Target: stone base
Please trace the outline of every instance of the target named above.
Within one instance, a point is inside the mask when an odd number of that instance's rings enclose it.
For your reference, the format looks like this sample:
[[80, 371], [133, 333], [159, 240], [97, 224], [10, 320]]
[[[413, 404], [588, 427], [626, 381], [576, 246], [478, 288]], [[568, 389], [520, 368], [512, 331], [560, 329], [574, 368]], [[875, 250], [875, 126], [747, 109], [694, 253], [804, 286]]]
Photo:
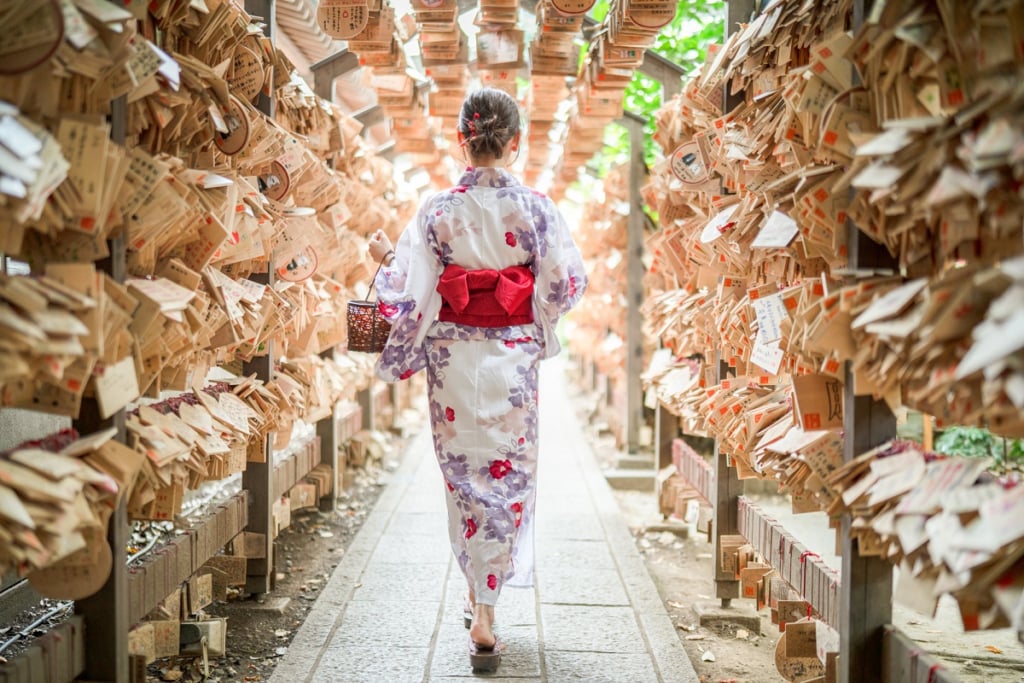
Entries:
[[694, 610], [698, 617], [699, 623], [702, 627], [717, 628], [733, 625], [744, 628], [755, 634], [761, 635], [761, 619], [757, 612], [748, 608], [732, 606], [726, 608], [722, 607], [720, 601], [699, 601], [694, 604]]
[[656, 472], [652, 470], [628, 469], [619, 469], [617, 468], [608, 470], [604, 473], [606, 480], [611, 488], [622, 490], [633, 490], [654, 492], [655, 488], [655, 478]]
[[616, 458], [616, 468], [620, 470], [651, 470], [653, 467], [653, 457], [649, 455], [621, 455]]
[[658, 533], [666, 531], [676, 534], [680, 539], [689, 539], [691, 526], [682, 522], [676, 521], [671, 519], [645, 524], [643, 528], [645, 533]]
[[237, 603], [238, 609], [242, 609], [253, 612], [270, 613], [283, 614], [290, 603], [290, 598], [286, 597], [269, 597], [263, 601], [251, 600]]

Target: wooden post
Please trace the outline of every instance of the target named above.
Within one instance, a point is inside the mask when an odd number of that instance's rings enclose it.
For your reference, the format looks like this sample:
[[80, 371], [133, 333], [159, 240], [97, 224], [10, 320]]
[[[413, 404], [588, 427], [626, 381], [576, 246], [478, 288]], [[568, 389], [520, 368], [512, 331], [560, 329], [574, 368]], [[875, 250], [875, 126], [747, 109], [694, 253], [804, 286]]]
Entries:
[[[742, 485], [738, 478], [736, 468], [729, 466], [728, 456], [720, 451], [717, 438], [714, 451], [715, 483], [714, 498], [712, 502], [715, 508], [712, 527], [713, 541], [713, 562], [715, 570], [716, 597], [720, 599], [722, 607], [730, 607], [731, 599], [739, 597], [740, 585], [734, 574], [723, 571], [720, 560], [721, 554], [721, 536], [726, 535], [734, 535], [738, 533], [738, 511], [739, 497], [742, 493]], [[717, 380], [725, 379], [728, 368], [727, 364], [718, 360]]]
[[[892, 585], [893, 567], [886, 558], [860, 556], [856, 541], [851, 539], [851, 515], [845, 514], [842, 520], [841, 551], [840, 642], [839, 683], [856, 683], [882, 680], [882, 644], [885, 625], [892, 621]], [[870, 396], [855, 396], [852, 373], [847, 362], [844, 395], [844, 427], [846, 436], [844, 442], [844, 460], [849, 461], [857, 455], [894, 437], [896, 433], [894, 418], [884, 402], [876, 401]]]
[[654, 445], [656, 457], [656, 467], [659, 471], [672, 464], [673, 460], [672, 444], [678, 433], [678, 418], [663, 406], [659, 401], [655, 409], [655, 426]]
[[[892, 619], [892, 587], [893, 567], [887, 559], [860, 556], [857, 543], [851, 537], [851, 516], [847, 514], [842, 518], [841, 557], [841, 594], [839, 683], [856, 683], [869, 680], [882, 680], [883, 659], [882, 655], [883, 629]], [[875, 400], [870, 395], [858, 397], [853, 374], [847, 361], [845, 372], [844, 401], [844, 461], [850, 461], [858, 455], [896, 436], [896, 420], [884, 402]], [[865, 236], [851, 223], [849, 227], [849, 255], [851, 268], [893, 266], [891, 258], [885, 249]]]
[[[249, 523], [245, 530], [262, 535], [263, 553], [261, 558], [249, 558], [247, 565], [246, 591], [257, 596], [269, 592], [274, 586], [274, 556], [272, 508], [274, 503], [272, 438], [267, 434], [263, 444], [263, 462], [248, 462], [242, 476], [242, 488], [249, 492]], [[268, 342], [264, 354], [243, 365], [243, 373], [247, 375], [255, 374], [257, 379], [267, 383], [273, 378], [274, 356], [272, 343]], [[274, 34], [275, 0], [245, 0], [245, 10], [251, 15], [262, 17], [265, 21], [265, 34], [273, 39]], [[257, 108], [267, 116], [273, 119], [274, 111], [274, 99], [261, 92]], [[251, 280], [268, 286], [273, 284], [272, 269], [268, 263], [266, 272], [252, 274]]]
[[[129, 680], [128, 636], [130, 627], [126, 546], [129, 536], [129, 527], [126, 510], [126, 501], [122, 500], [112, 514], [108, 524], [107, 538], [112, 554], [112, 567], [110, 575], [100, 590], [90, 597], [75, 603], [75, 613], [82, 616], [84, 621], [85, 667], [82, 677], [86, 680], [125, 683]], [[126, 442], [125, 413], [124, 408], [108, 418], [101, 418], [96, 398], [85, 398], [82, 402], [78, 419], [73, 421], [73, 427], [84, 435], [114, 426], [117, 430], [116, 440]], [[123, 237], [117, 237], [109, 242], [110, 256], [97, 264], [98, 268], [105, 271], [118, 282], [124, 282], [126, 273], [125, 245]], [[118, 144], [124, 144], [126, 125], [126, 99], [122, 96], [111, 102], [111, 139]]]
[[[870, 680], [883, 680], [884, 659], [883, 654], [884, 628], [892, 619], [892, 566], [887, 559], [860, 556], [857, 543], [851, 537], [852, 517], [848, 513], [842, 517], [841, 555], [840, 638], [839, 683], [857, 683]], [[896, 421], [885, 403], [868, 396], [858, 396], [851, 367], [848, 361], [845, 368], [844, 404], [844, 461], [850, 461], [858, 455], [896, 436]], [[892, 258], [885, 248], [866, 237], [852, 222], [848, 222], [848, 242], [849, 265], [851, 269], [870, 267], [895, 267]], [[865, 0], [854, 0], [854, 31], [863, 24], [869, 5]]]
[[[728, 457], [721, 453], [717, 438], [714, 451], [715, 487], [713, 504], [715, 508], [712, 529], [713, 536], [716, 595], [721, 601], [722, 607], [729, 607], [732, 599], [739, 597], [739, 583], [735, 576], [722, 570], [720, 561], [721, 537], [738, 533], [738, 501], [743, 489], [735, 468], [729, 466]], [[756, 9], [755, 0], [728, 0], [727, 5], [727, 15], [725, 29], [725, 36], [736, 30], [738, 24], [748, 22]], [[727, 113], [744, 101], [744, 93], [730, 94], [726, 83], [722, 91], [723, 112]], [[728, 365], [720, 361], [720, 353], [716, 350], [717, 377], [719, 381], [725, 378], [728, 370]]]
[[371, 383], [368, 387], [357, 392], [357, 401], [361, 409], [362, 417], [362, 429], [373, 431], [375, 427], [375, 410], [373, 398], [373, 383], [375, 380], [371, 379]]
[[[317, 423], [317, 434], [320, 440], [320, 462], [327, 465], [331, 468], [332, 484], [330, 493], [319, 500], [319, 509], [324, 512], [331, 512], [335, 510], [338, 493], [338, 450], [339, 446], [337, 437], [338, 433], [337, 425], [338, 413], [338, 407], [336, 403], [332, 407], [330, 415]], [[320, 354], [325, 358], [332, 359], [335, 351], [331, 349]]]
[[629, 132], [630, 146], [629, 207], [627, 248], [626, 379], [626, 443], [629, 454], [637, 454], [640, 444], [640, 431], [643, 424], [643, 401], [641, 375], [643, 371], [643, 343], [641, 307], [643, 302], [644, 254], [644, 227], [645, 217], [641, 190], [646, 170], [643, 154], [643, 118], [628, 114], [623, 120]]

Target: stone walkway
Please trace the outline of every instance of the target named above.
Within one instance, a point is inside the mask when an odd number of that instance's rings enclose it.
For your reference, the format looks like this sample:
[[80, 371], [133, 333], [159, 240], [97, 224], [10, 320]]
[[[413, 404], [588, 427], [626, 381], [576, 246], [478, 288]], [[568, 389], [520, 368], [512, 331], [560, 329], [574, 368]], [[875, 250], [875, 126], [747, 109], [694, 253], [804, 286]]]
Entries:
[[497, 674], [473, 674], [468, 662], [468, 633], [463, 624], [462, 601], [466, 584], [452, 556], [447, 536], [442, 484], [426, 426], [411, 442], [403, 461], [322, 593], [275, 672], [271, 682], [396, 683], [463, 681], [474, 677], [497, 681], [645, 683], [650, 682], [697, 683], [697, 678], [592, 453], [569, 402], [563, 368], [559, 361], [548, 361], [541, 372], [541, 445], [538, 495], [536, 588], [504, 590], [496, 609], [496, 631], [507, 645]]

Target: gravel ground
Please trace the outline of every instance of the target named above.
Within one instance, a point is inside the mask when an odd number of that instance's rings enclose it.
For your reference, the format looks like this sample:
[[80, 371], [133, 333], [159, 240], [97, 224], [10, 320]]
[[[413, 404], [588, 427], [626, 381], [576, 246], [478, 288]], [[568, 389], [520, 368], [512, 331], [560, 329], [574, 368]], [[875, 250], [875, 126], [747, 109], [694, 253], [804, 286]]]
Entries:
[[[355, 485], [340, 498], [336, 512], [324, 513], [312, 508], [292, 513], [291, 526], [281, 533], [276, 541], [277, 581], [275, 589], [267, 598], [276, 601], [286, 597], [288, 601], [282, 612], [262, 610], [250, 596], [230, 591], [226, 602], [216, 602], [204, 611], [210, 616], [227, 618], [226, 655], [211, 660], [208, 680], [212, 683], [235, 681], [255, 682], [268, 680], [317, 597], [375, 503], [382, 489], [380, 482], [383, 467], [372, 464], [356, 472]], [[201, 661], [184, 658], [158, 660], [148, 667], [149, 681], [202, 681]]]

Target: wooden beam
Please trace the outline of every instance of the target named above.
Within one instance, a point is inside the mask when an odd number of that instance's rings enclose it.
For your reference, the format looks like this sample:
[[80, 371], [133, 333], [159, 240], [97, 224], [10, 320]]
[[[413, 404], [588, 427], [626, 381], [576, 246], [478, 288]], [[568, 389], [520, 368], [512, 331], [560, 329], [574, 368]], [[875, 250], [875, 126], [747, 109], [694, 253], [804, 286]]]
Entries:
[[665, 102], [681, 91], [682, 85], [681, 80], [686, 73], [684, 69], [674, 62], [650, 50], [645, 50], [644, 59], [638, 70], [641, 74], [660, 82], [663, 88], [662, 101]]
[[396, 144], [394, 140], [391, 140], [377, 148], [376, 153], [380, 157], [390, 161], [393, 160], [397, 153], [396, 148]]
[[379, 123], [387, 121], [390, 117], [384, 109], [378, 105], [370, 105], [350, 115], [361, 122], [364, 127], [362, 133], [365, 137], [367, 131], [370, 127]]
[[333, 102], [333, 84], [337, 78], [355, 69], [360, 68], [358, 56], [346, 48], [314, 64], [310, 68], [314, 76], [314, 90], [317, 95], [328, 101]]

